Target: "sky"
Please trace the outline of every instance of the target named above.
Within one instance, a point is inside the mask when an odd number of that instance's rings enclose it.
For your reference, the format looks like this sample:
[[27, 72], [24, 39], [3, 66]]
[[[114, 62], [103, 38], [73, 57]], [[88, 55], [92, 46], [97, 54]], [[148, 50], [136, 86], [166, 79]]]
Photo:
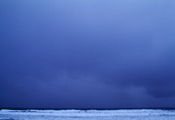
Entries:
[[163, 107], [175, 107], [175, 13], [175, 0], [80, 0], [0, 0], [0, 108], [140, 108]]

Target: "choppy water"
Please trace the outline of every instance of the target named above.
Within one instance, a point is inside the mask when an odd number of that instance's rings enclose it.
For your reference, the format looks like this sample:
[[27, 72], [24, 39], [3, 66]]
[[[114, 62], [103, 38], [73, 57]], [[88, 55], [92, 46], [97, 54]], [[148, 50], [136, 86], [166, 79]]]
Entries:
[[151, 109], [133, 109], [125, 110], [127, 109], [113, 110], [31, 110], [13, 110], [4, 109], [0, 110], [0, 120], [76, 120], [74, 119], [79, 120], [175, 120], [175, 110], [171, 110]]

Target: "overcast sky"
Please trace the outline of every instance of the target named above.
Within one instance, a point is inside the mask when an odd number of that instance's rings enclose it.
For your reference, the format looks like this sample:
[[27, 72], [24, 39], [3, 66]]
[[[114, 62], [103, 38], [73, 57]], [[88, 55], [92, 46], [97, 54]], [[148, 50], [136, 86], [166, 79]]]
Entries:
[[155, 107], [175, 107], [175, 13], [175, 0], [0, 0], [0, 107], [3, 108], [132, 108]]

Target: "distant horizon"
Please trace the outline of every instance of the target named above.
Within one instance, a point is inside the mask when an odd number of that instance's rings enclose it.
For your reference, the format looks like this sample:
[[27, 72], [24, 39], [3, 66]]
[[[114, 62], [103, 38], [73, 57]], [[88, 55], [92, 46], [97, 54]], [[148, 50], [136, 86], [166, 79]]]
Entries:
[[153, 107], [151, 108], [0, 108], [0, 110], [4, 109], [13, 110], [115, 110], [126, 109], [130, 110], [128, 109], [154, 109], [169, 110], [175, 110], [175, 107]]

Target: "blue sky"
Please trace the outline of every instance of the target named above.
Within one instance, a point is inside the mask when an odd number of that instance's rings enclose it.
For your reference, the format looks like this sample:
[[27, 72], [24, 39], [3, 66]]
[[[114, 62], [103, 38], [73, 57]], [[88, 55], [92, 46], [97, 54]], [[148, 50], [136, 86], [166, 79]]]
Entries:
[[115, 108], [160, 107], [175, 107], [175, 93], [175, 23], [175, 2], [170, 0], [130, 0], [109, 0], [52, 0], [53, 1], [45, 0], [18, 0], [14, 1], [4, 0], [0, 0], [0, 83], [0, 107], [3, 108], [59, 108]]

